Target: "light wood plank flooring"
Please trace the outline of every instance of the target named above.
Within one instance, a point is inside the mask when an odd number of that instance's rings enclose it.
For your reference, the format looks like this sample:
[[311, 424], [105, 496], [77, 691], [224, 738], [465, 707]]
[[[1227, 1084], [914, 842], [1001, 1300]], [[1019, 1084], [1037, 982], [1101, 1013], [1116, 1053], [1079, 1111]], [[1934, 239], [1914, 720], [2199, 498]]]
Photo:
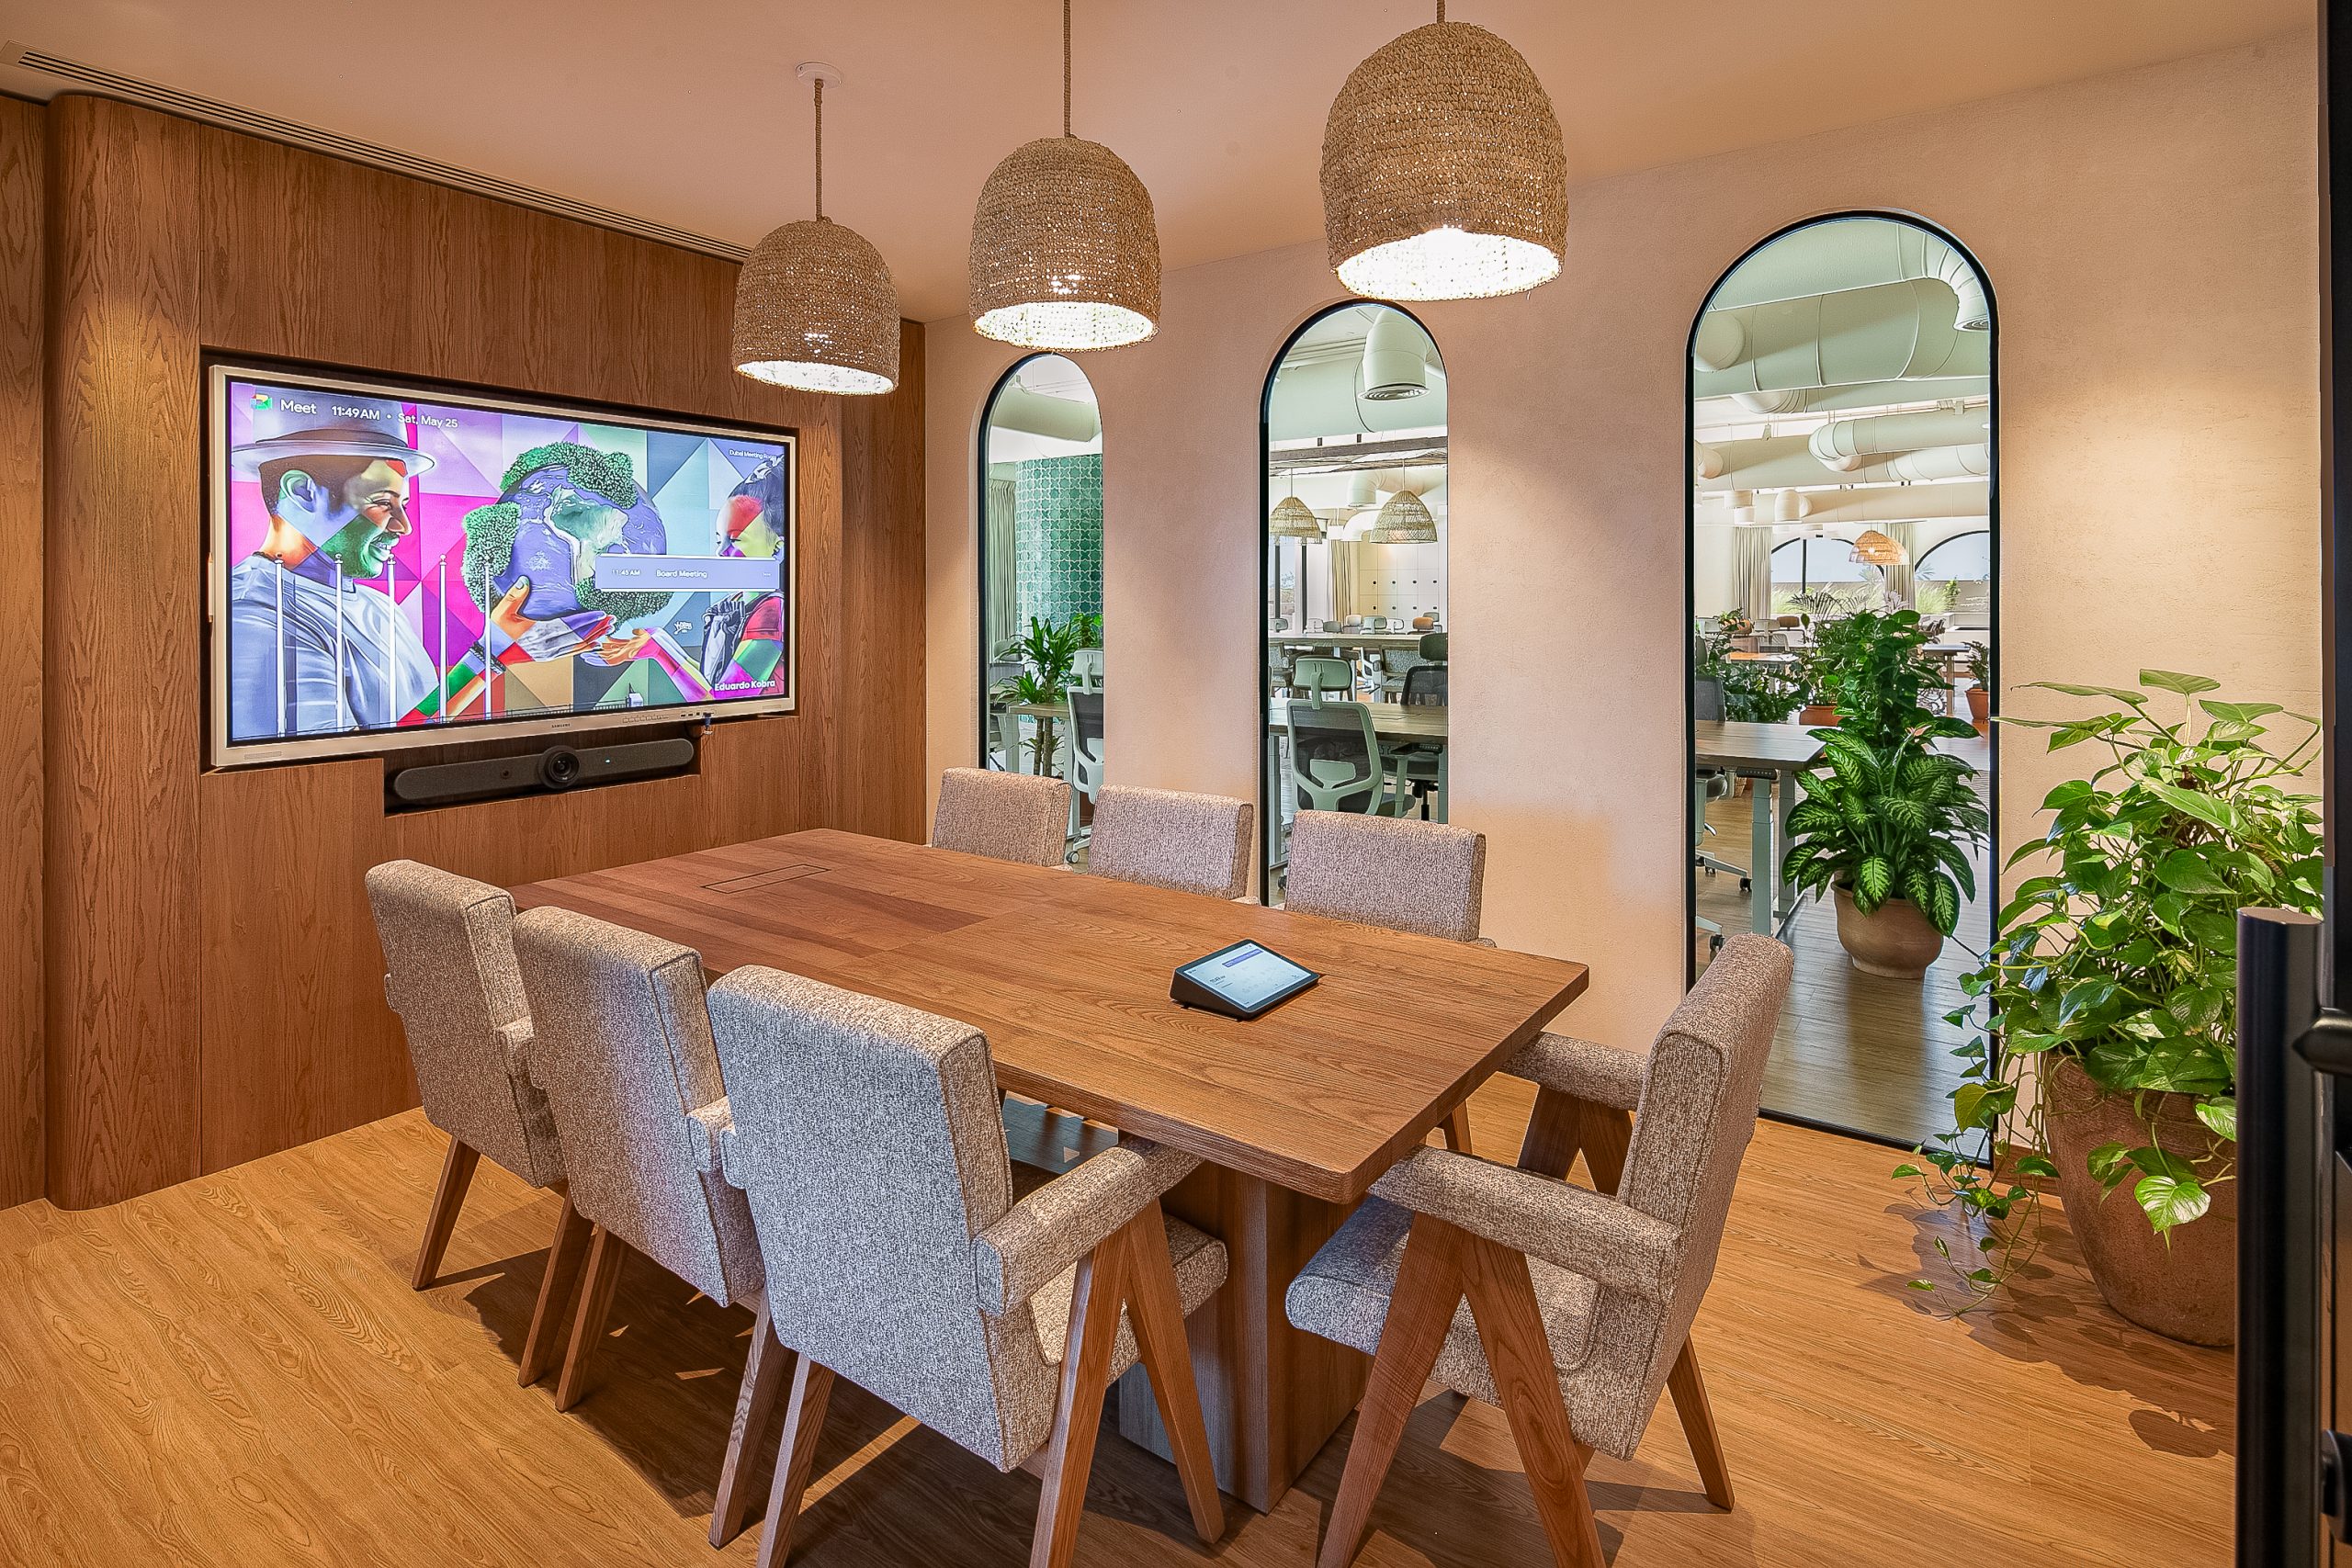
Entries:
[[[622, 1283], [596, 1390], [568, 1417], [513, 1373], [556, 1203], [484, 1163], [437, 1287], [417, 1295], [405, 1280], [444, 1142], [414, 1112], [107, 1210], [67, 1214], [39, 1202], [0, 1213], [0, 1562], [31, 1568], [506, 1565], [749, 1563], [756, 1531], [715, 1554], [703, 1540], [750, 1315], [697, 1300], [648, 1265]], [[1936, 1234], [1887, 1179], [1887, 1151], [1786, 1125], [1765, 1124], [1751, 1152], [1698, 1340], [1739, 1493], [1735, 1513], [1706, 1506], [1670, 1411], [1662, 1411], [1634, 1463], [1598, 1459], [1592, 1471], [1602, 1538], [1616, 1568], [1875, 1564], [1964, 1555], [2007, 1564], [2220, 1565], [2228, 1559], [2231, 1358], [2146, 1337], [2100, 1306], [2064, 1240], [2007, 1312], [1953, 1323], [1904, 1288]], [[1039, 1483], [989, 1467], [843, 1385], [793, 1558], [809, 1568], [956, 1568], [1023, 1562]], [[1413, 1422], [1363, 1561], [1372, 1568], [1509, 1568], [1548, 1562], [1501, 1414], [1432, 1392]], [[1345, 1456], [1346, 1428], [1272, 1516], [1229, 1506], [1227, 1534], [1212, 1560], [1192, 1537], [1172, 1470], [1106, 1432], [1080, 1539], [1081, 1562], [1126, 1568], [1212, 1561], [1240, 1568], [1307, 1565]], [[1474, 1103], [1474, 1136], [1487, 1152], [1514, 1149], [1530, 1100], [1501, 1079]]]

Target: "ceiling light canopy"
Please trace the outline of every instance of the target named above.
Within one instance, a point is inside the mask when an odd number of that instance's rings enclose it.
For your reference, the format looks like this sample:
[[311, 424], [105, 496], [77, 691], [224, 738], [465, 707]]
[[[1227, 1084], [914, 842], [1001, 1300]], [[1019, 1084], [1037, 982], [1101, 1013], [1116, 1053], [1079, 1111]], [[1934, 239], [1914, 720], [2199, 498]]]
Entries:
[[1404, 34], [1365, 59], [1349, 76], [1329, 111], [1320, 168], [1329, 256], [1342, 283], [1356, 293], [1388, 299], [1453, 299], [1500, 296], [1532, 288], [1557, 276], [1565, 251], [1566, 215], [1565, 152], [1559, 124], [1547, 95], [1522, 55], [1493, 33], [1469, 24], [1446, 22], [1441, 0], [1436, 22]]
[[824, 85], [841, 75], [832, 66], [808, 62], [798, 66], [797, 76], [813, 84], [815, 102], [816, 218], [783, 225], [764, 237], [747, 258], [738, 276], [731, 346], [737, 371], [763, 383], [837, 394], [880, 394], [894, 390], [899, 371], [899, 296], [886, 264], [869, 241], [823, 216], [821, 119]]
[[976, 329], [986, 337], [1033, 348], [1068, 352], [1122, 346], [1153, 336], [1160, 306], [1160, 265], [1154, 211], [1148, 193], [1133, 171], [1111, 149], [1071, 134], [1071, 5], [1064, 0], [1064, 134], [1029, 141], [1001, 161], [984, 185], [975, 215], [969, 256], [969, 304]]

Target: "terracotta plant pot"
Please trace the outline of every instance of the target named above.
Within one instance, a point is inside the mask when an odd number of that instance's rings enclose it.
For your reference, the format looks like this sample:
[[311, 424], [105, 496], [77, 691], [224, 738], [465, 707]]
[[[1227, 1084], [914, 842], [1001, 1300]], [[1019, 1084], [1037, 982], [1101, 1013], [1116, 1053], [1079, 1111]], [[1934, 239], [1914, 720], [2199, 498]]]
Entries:
[[[2237, 1183], [2224, 1180], [2210, 1188], [2213, 1205], [2203, 1217], [2171, 1230], [2169, 1243], [2152, 1230], [2133, 1198], [2131, 1177], [2111, 1193], [2103, 1193], [2086, 1168], [2090, 1152], [2110, 1142], [2143, 1147], [2150, 1136], [2129, 1095], [2105, 1096], [2074, 1059], [2063, 1057], [2042, 1080], [2044, 1119], [2067, 1220], [2102, 1298], [2123, 1318], [2165, 1337], [2204, 1346], [2231, 1347], [2236, 1338]], [[2155, 1146], [2185, 1159], [2208, 1158], [2216, 1140], [2196, 1118], [2190, 1096], [2164, 1093], [2147, 1095], [2143, 1103], [2155, 1130]]]
[[1940, 953], [1945, 938], [1908, 899], [1890, 898], [1867, 917], [1858, 911], [1849, 892], [1841, 887], [1835, 892], [1838, 936], [1855, 967], [1866, 973], [1898, 979], [1920, 979]]
[[1968, 687], [1964, 694], [1969, 714], [1980, 735], [1989, 731], [1990, 694], [1988, 688], [1979, 685]]
[[1800, 709], [1797, 717], [1799, 723], [1808, 728], [1833, 726], [1838, 723], [1838, 712], [1833, 705], [1812, 705]]

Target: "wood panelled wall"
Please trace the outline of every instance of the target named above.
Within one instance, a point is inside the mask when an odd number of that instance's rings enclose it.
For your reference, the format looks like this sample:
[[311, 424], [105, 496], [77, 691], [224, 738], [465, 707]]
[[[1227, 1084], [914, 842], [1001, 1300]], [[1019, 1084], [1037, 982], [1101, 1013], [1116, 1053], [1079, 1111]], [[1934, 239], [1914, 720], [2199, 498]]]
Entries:
[[[836, 400], [766, 389], [734, 374], [726, 361], [735, 268], [718, 260], [100, 99], [66, 96], [48, 107], [47, 597], [53, 643], [47, 778], [47, 1185], [68, 1208], [110, 1202], [381, 1116], [414, 1102], [405, 1055], [384, 997], [361, 875], [369, 864], [401, 855], [509, 884], [820, 824], [916, 838], [922, 828], [922, 328], [907, 325], [901, 389], [888, 399]], [[379, 760], [205, 772], [201, 355], [213, 351], [286, 357], [789, 427], [800, 434], [800, 711], [718, 727], [692, 776], [388, 818]]]
[[38, 106], [0, 97], [0, 628], [6, 628], [6, 654], [0, 660], [0, 1209], [28, 1201], [43, 1190], [41, 962], [42, 758], [42, 585], [41, 380], [43, 223], [43, 113]]

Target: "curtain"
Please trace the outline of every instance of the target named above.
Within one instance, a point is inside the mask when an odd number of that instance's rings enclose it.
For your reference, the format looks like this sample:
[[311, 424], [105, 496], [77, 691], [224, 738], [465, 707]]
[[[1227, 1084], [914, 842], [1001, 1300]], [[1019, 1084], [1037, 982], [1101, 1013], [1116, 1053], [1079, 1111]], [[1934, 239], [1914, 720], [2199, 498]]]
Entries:
[[1916, 558], [1917, 523], [1899, 522], [1887, 525], [1883, 530], [1901, 550], [1902, 563], [1885, 569], [1885, 584], [1888, 593], [1905, 606], [1916, 606], [1913, 563]]
[[1741, 612], [1751, 623], [1760, 625], [1770, 617], [1771, 557], [1775, 531], [1766, 526], [1737, 526], [1734, 527], [1734, 584]]
[[998, 642], [1015, 636], [1023, 629], [1016, 626], [1017, 558], [1014, 525], [1015, 482], [1011, 477], [1000, 478], [991, 473], [986, 480], [983, 499], [985, 524], [986, 558], [983, 563], [985, 637], [990, 655]]
[[1354, 542], [1334, 541], [1327, 547], [1331, 558], [1332, 579], [1331, 619], [1344, 621], [1349, 615], [1361, 613], [1356, 604], [1358, 579], [1358, 554], [1363, 546]]

